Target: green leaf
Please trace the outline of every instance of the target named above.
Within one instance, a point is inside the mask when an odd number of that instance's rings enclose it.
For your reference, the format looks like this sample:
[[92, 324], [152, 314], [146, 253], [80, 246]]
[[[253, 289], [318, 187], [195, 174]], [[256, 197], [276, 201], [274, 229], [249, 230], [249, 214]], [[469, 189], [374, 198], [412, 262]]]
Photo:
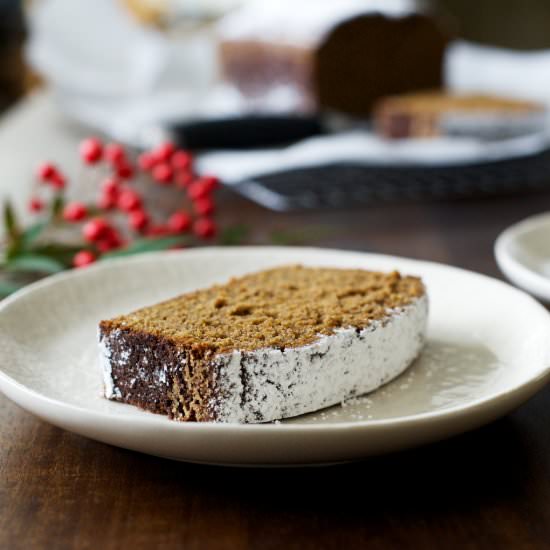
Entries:
[[24, 286], [24, 284], [21, 284], [9, 281], [0, 281], [0, 297], [3, 298], [9, 295], [18, 290]]
[[65, 203], [64, 197], [62, 193], [58, 193], [54, 198], [51, 204], [50, 216], [53, 219], [59, 218], [63, 210]]
[[107, 253], [102, 256], [102, 259], [107, 259], [124, 256], [147, 252], [167, 249], [174, 246], [180, 245], [185, 243], [185, 238], [181, 236], [172, 236], [168, 237], [158, 238], [150, 239], [152, 238], [141, 239], [133, 241], [131, 245], [126, 248]]
[[243, 243], [246, 239], [249, 233], [249, 229], [246, 225], [242, 224], [231, 226], [224, 229], [221, 234], [219, 240], [220, 244], [232, 246], [237, 245]]
[[56, 273], [66, 269], [64, 264], [50, 257], [43, 255], [29, 253], [27, 254], [21, 254], [11, 259], [5, 264], [4, 268], [9, 271], [18, 271], [23, 272], [25, 271], [47, 273]]
[[73, 256], [82, 249], [82, 246], [70, 245], [52, 243], [48, 243], [33, 247], [32, 253], [42, 256], [46, 256], [58, 261], [66, 267], [71, 265]]
[[48, 224], [44, 221], [38, 222], [30, 226], [22, 232], [21, 237], [21, 248], [26, 249], [39, 237]]
[[5, 201], [4, 204], [3, 219], [5, 231], [10, 240], [14, 240], [18, 238], [19, 229], [14, 209], [9, 201]]
[[4, 201], [3, 217], [3, 221], [5, 233], [7, 238], [5, 256], [8, 259], [16, 255], [20, 247], [19, 229], [14, 209], [9, 201]]

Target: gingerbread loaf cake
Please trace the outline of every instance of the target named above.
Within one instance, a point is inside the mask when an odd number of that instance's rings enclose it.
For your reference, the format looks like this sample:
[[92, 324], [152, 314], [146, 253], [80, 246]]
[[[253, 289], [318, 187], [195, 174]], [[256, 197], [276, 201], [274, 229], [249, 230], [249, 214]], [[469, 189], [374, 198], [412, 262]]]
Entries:
[[379, 1], [349, 0], [320, 1], [316, 0], [265, 0], [246, 4], [222, 19], [218, 26], [220, 67], [223, 78], [256, 110], [277, 110], [302, 113], [326, 111], [361, 117], [368, 116], [375, 101], [386, 95], [440, 87], [443, 81], [444, 54], [450, 34], [443, 18], [426, 8], [425, 3], [414, 0], [383, 0]]
[[409, 138], [424, 138], [446, 136], [478, 137], [488, 139], [507, 138], [541, 131], [546, 125], [546, 109], [540, 104], [535, 102], [502, 97], [476, 94], [458, 94], [441, 91], [431, 91], [392, 96], [380, 100], [375, 106], [373, 113], [374, 126], [378, 134], [386, 138], [394, 139]]
[[98, 325], [105, 397], [183, 421], [206, 421], [252, 423], [271, 421], [314, 411], [373, 390], [402, 373], [419, 353], [424, 343], [428, 303], [423, 284], [419, 278], [354, 269], [316, 268], [283, 266], [233, 279], [227, 283], [182, 295], [168, 301], [102, 322]]

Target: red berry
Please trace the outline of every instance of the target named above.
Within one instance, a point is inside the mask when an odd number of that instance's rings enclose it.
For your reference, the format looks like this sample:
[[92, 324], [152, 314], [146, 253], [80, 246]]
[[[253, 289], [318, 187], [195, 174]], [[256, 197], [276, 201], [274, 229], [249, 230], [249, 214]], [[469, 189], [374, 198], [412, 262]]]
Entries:
[[115, 165], [115, 170], [118, 177], [122, 179], [130, 179], [134, 176], [134, 171], [131, 165], [126, 162], [128, 161], [124, 160]]
[[102, 155], [102, 145], [100, 141], [96, 138], [91, 137], [81, 142], [80, 147], [80, 154], [83, 161], [88, 164], [94, 164], [100, 160]]
[[165, 162], [169, 161], [171, 157], [176, 150], [174, 144], [170, 142], [165, 142], [157, 147], [157, 148], [153, 150], [153, 155], [157, 161], [161, 162]]
[[103, 194], [115, 197], [117, 196], [120, 190], [121, 182], [117, 178], [113, 177], [109, 177], [104, 180], [101, 185], [101, 189]]
[[175, 152], [172, 156], [171, 161], [173, 167], [177, 170], [187, 170], [191, 167], [192, 161], [192, 157], [189, 153], [180, 150]]
[[187, 188], [193, 181], [193, 175], [189, 172], [178, 172], [180, 173], [176, 173], [174, 178], [176, 186], [183, 189]]
[[107, 240], [100, 240], [96, 245], [97, 249], [102, 253], [104, 253], [121, 248], [123, 245], [122, 241], [119, 243]]
[[155, 181], [159, 183], [165, 184], [169, 184], [172, 180], [173, 176], [173, 170], [171, 166], [167, 163], [163, 163], [155, 166], [152, 171], [152, 175]]
[[184, 232], [190, 229], [192, 221], [190, 216], [186, 212], [180, 211], [175, 213], [171, 215], [168, 221], [168, 225], [171, 231], [178, 233]]
[[116, 247], [120, 246], [123, 242], [123, 241], [118, 231], [111, 227], [109, 227], [105, 234], [104, 238], [110, 242]]
[[36, 174], [38, 179], [44, 182], [49, 182], [53, 176], [57, 173], [57, 168], [51, 163], [47, 162], [39, 165]]
[[188, 196], [193, 200], [197, 200], [206, 197], [210, 192], [210, 191], [201, 179], [199, 179], [190, 184], [188, 188]]
[[108, 227], [101, 238], [96, 242], [96, 246], [99, 251], [103, 253], [119, 248], [123, 243], [123, 242], [118, 232], [111, 227]]
[[193, 232], [198, 236], [202, 238], [210, 238], [216, 235], [217, 229], [216, 225], [214, 221], [208, 218], [198, 218], [193, 225]]
[[215, 206], [213, 200], [209, 197], [203, 197], [205, 198], [197, 199], [194, 203], [194, 208], [197, 214], [201, 216], [208, 216], [212, 214], [215, 210]]
[[169, 235], [172, 231], [170, 228], [164, 225], [156, 225], [148, 228], [145, 235], [154, 237], [161, 236]]
[[120, 144], [116, 143], [110, 143], [105, 146], [105, 158], [110, 162], [114, 164], [120, 163], [126, 156], [125, 150]]
[[131, 227], [135, 230], [140, 231], [144, 229], [148, 225], [149, 221], [149, 216], [145, 211], [141, 210], [136, 210], [131, 212], [129, 216], [129, 223]]
[[146, 152], [139, 155], [138, 160], [138, 164], [139, 168], [143, 171], [147, 171], [151, 170], [156, 163], [156, 158], [151, 154]]
[[102, 254], [111, 251], [116, 248], [110, 240], [102, 239], [96, 243], [96, 247], [98, 251], [102, 253]]
[[87, 266], [95, 261], [96, 259], [95, 255], [90, 251], [86, 250], [82, 250], [74, 255], [73, 260], [73, 266], [78, 268]]
[[59, 190], [63, 189], [66, 185], [66, 181], [64, 176], [59, 172], [55, 172], [53, 176], [51, 177], [50, 182], [51, 186], [55, 189]]
[[117, 203], [117, 199], [116, 196], [111, 195], [107, 193], [102, 193], [98, 199], [96, 204], [99, 209], [105, 210], [109, 210], [115, 207]]
[[125, 189], [120, 192], [117, 200], [117, 204], [118, 208], [124, 211], [129, 212], [140, 208], [142, 203], [141, 199], [137, 192], [131, 189]]
[[94, 242], [104, 237], [108, 231], [109, 227], [107, 223], [101, 218], [94, 218], [86, 223], [82, 228], [82, 232], [85, 239], [90, 242]]
[[123, 240], [120, 235], [118, 231], [111, 227], [109, 227], [103, 236], [102, 241], [108, 242], [111, 246], [111, 248], [118, 248], [123, 244]]
[[208, 191], [209, 192], [213, 190], [218, 187], [219, 183], [219, 179], [217, 177], [213, 176], [203, 176], [198, 180]]
[[66, 205], [63, 211], [63, 217], [66, 221], [73, 222], [79, 221], [83, 219], [87, 216], [87, 210], [85, 205], [79, 202], [73, 202]]
[[42, 200], [37, 197], [33, 197], [29, 200], [28, 207], [31, 212], [37, 212], [41, 211], [44, 207], [44, 204]]

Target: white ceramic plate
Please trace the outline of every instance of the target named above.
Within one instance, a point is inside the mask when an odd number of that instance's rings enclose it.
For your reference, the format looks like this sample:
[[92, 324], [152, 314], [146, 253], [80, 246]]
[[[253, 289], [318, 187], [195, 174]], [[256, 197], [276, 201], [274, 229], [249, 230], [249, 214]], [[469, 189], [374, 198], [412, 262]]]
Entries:
[[545, 213], [528, 218], [510, 227], [499, 236], [495, 244], [495, 257], [500, 268], [510, 281], [544, 301], [550, 304], [550, 213]]
[[[231, 248], [210, 248], [147, 255], [103, 264], [54, 276], [24, 289], [0, 304], [1, 390], [22, 407], [59, 427], [117, 446], [175, 459], [219, 464], [278, 465], [329, 463], [355, 459], [434, 441], [482, 425], [510, 411], [543, 386], [550, 372], [550, 314], [529, 296], [501, 282], [477, 274], [442, 265], [387, 256], [309, 248], [239, 247]], [[276, 424], [247, 425], [195, 423], [177, 423], [130, 406], [103, 400], [96, 344], [97, 321], [190, 290], [226, 280], [231, 276], [286, 263], [392, 270], [423, 276], [431, 298], [429, 341], [420, 359], [402, 376], [375, 393], [352, 402]]]

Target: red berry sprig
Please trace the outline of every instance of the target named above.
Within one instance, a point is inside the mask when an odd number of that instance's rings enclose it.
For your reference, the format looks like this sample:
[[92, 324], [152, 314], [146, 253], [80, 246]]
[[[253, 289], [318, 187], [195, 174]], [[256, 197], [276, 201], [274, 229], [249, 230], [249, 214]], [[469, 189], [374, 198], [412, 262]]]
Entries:
[[[79, 147], [80, 158], [85, 166], [94, 166], [94, 173], [98, 180], [96, 198], [91, 205], [79, 200], [74, 200], [65, 204], [57, 221], [79, 226], [84, 247], [73, 258], [73, 267], [84, 267], [100, 259], [103, 254], [132, 244], [132, 240], [138, 238], [159, 238], [186, 234], [202, 240], [208, 240], [216, 236], [218, 229], [213, 217], [216, 210], [214, 195], [219, 183], [216, 177], [195, 175], [193, 157], [188, 151], [178, 149], [172, 142], [166, 142], [135, 157], [118, 143], [103, 144], [98, 138], [91, 137], [84, 140]], [[41, 196], [49, 187], [59, 199], [62, 195], [69, 181], [56, 165], [44, 162], [37, 168], [36, 177], [40, 185], [28, 204], [30, 211], [37, 214], [46, 209], [46, 202]], [[166, 214], [166, 219], [155, 219], [148, 204], [148, 193], [138, 182], [172, 188], [181, 195], [181, 202], [174, 202], [174, 212]]]

